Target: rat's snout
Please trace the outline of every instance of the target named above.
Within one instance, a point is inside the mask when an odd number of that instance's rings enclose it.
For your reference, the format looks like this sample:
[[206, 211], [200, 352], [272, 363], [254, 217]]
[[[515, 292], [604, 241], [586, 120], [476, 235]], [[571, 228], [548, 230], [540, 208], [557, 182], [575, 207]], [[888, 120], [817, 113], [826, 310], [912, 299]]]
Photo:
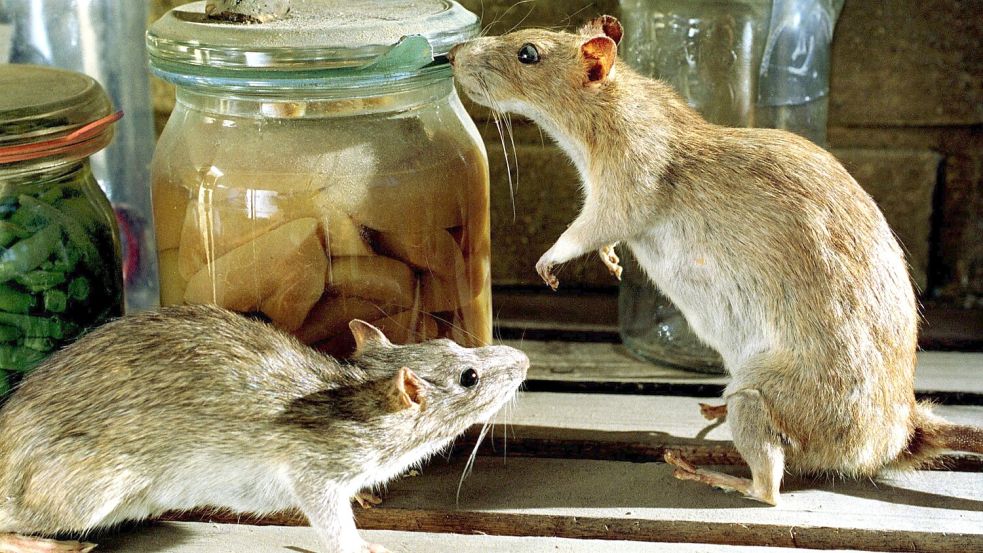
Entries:
[[530, 361], [527, 355], [520, 351], [516, 350], [518, 354], [518, 365], [522, 369], [524, 377], [530, 366]]
[[493, 345], [480, 348], [479, 356], [483, 360], [483, 364], [495, 372], [502, 375], [507, 375], [508, 380], [524, 380], [530, 365], [530, 361], [526, 354], [515, 348], [503, 345]]
[[455, 56], [462, 44], [458, 44], [453, 46], [447, 54], [447, 59], [451, 66], [454, 66]]
[[498, 351], [494, 352], [496, 357], [501, 357], [503, 361], [502, 366], [506, 367], [513, 371], [521, 372], [521, 378], [525, 379], [530, 363], [528, 356], [520, 350], [507, 346], [494, 346]]

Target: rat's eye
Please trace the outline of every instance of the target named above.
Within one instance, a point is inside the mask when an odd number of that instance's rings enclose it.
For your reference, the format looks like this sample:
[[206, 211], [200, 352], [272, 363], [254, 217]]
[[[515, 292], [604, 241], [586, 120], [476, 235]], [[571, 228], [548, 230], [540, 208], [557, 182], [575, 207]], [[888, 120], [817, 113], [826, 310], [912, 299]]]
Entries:
[[475, 386], [479, 380], [479, 376], [476, 370], [472, 368], [469, 368], [462, 372], [460, 378], [460, 383], [463, 387], [468, 388]]
[[524, 64], [534, 64], [539, 62], [539, 53], [536, 47], [532, 43], [527, 43], [522, 46], [518, 52], [518, 60]]

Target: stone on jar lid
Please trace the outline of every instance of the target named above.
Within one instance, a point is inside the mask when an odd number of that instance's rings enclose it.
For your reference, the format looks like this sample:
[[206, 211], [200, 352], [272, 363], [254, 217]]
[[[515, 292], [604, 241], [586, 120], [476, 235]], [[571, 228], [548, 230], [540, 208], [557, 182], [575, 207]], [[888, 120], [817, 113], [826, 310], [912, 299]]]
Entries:
[[363, 67], [386, 53], [404, 37], [418, 35], [427, 40], [435, 57], [443, 56], [455, 44], [473, 37], [479, 29], [478, 17], [452, 0], [419, 0], [412, 2], [395, 2], [384, 0], [291, 0], [286, 14], [261, 22], [212, 17], [206, 14], [206, 1], [199, 1], [174, 8], [152, 25], [147, 34], [147, 44], [153, 65], [174, 64], [193, 70], [197, 67], [225, 70], [280, 70], [295, 71]]

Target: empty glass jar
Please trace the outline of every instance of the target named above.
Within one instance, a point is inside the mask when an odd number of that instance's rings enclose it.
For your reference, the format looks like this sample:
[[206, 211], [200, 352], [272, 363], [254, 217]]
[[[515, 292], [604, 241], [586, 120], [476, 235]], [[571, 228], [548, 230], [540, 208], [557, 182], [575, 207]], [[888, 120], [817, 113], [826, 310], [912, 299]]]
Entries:
[[177, 104], [159, 141], [153, 164], [153, 203], [161, 277], [161, 304], [214, 303], [240, 312], [257, 313], [306, 342], [332, 354], [346, 356], [354, 347], [347, 324], [356, 317], [377, 325], [395, 342], [413, 342], [446, 335], [465, 345], [487, 344], [491, 338], [488, 182], [487, 158], [481, 139], [456, 94], [445, 55], [452, 45], [477, 33], [477, 17], [455, 3], [435, 0], [405, 4], [314, 0], [295, 4], [286, 19], [262, 24], [231, 24], [207, 19], [203, 1], [174, 9], [151, 27], [147, 38], [154, 72], [177, 85]]
[[[621, 0], [622, 16], [626, 22], [626, 35], [622, 43], [622, 57], [638, 71], [671, 83], [708, 121], [727, 126], [784, 128], [825, 145], [830, 44], [833, 28], [843, 0]], [[656, 289], [628, 255], [619, 297], [619, 323], [622, 339], [630, 351], [643, 358], [701, 372], [724, 373], [720, 356], [701, 342], [689, 328], [679, 310]]]

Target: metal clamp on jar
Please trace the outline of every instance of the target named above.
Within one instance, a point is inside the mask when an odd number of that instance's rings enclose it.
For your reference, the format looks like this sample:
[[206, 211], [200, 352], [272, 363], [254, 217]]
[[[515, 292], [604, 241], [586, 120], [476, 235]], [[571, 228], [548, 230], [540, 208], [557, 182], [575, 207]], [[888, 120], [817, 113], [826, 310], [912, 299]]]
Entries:
[[355, 317], [377, 324], [395, 342], [414, 342], [446, 335], [467, 346], [489, 343], [491, 336], [487, 157], [476, 128], [460, 103], [445, 55], [452, 45], [477, 34], [478, 17], [454, 2], [432, 1], [406, 3], [311, 0], [293, 5], [287, 16], [262, 23], [232, 23], [207, 16], [205, 1], [174, 8], [151, 27], [146, 38], [154, 73], [177, 85], [177, 105], [159, 141], [152, 170], [154, 212], [162, 285], [162, 304], [215, 303], [240, 312], [257, 313], [306, 342], [338, 356], [350, 353], [353, 345], [346, 324]]
[[28, 65], [0, 65], [0, 166], [0, 372], [0, 396], [25, 373], [57, 348], [73, 340], [86, 328], [122, 315], [123, 297], [118, 231], [112, 208], [92, 174], [88, 157], [111, 142], [113, 124], [122, 114], [113, 112], [103, 88], [90, 77], [69, 71]]

